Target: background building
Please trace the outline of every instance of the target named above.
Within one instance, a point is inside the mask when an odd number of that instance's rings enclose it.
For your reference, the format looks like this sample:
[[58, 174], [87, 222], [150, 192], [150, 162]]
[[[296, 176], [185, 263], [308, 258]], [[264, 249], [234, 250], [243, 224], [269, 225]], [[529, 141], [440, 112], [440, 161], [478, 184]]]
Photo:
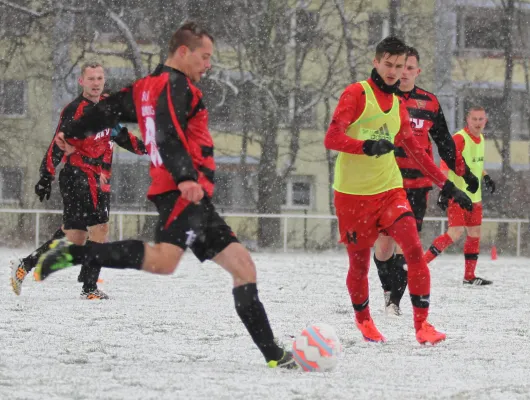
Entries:
[[[403, 1], [324, 0], [304, 2], [244, 1], [157, 1], [168, 17], [150, 11], [144, 1], [116, 0], [101, 4], [86, 4], [75, 1], [22, 1], [0, 3], [0, 145], [0, 206], [4, 208], [61, 208], [57, 186], [50, 202], [41, 204], [33, 194], [40, 162], [53, 135], [61, 108], [79, 93], [76, 79], [82, 62], [95, 58], [106, 66], [107, 89], [114, 91], [154, 68], [165, 56], [165, 42], [175, 28], [187, 18], [199, 20], [210, 26], [217, 43], [214, 71], [201, 84], [210, 113], [210, 124], [216, 144], [217, 186], [214, 202], [225, 212], [333, 214], [331, 186], [334, 155], [323, 148], [323, 137], [338, 97], [346, 84], [369, 76], [375, 44], [389, 34], [397, 34], [420, 51], [422, 72], [418, 85], [439, 95], [449, 126], [455, 131], [463, 126], [466, 109], [472, 104], [482, 104], [488, 112], [486, 168], [498, 183], [498, 194], [485, 196], [485, 215], [492, 217], [527, 217], [529, 116], [528, 29], [530, 1], [417, 0]], [[114, 159], [113, 210], [148, 211], [153, 209], [144, 196], [148, 183], [148, 160], [119, 151]], [[336, 243], [335, 226], [328, 220], [289, 221], [289, 245], [326, 249]], [[264, 247], [281, 245], [284, 226], [279, 219], [247, 218], [230, 219], [239, 234], [253, 244]], [[5, 222], [0, 229], [5, 240], [22, 241], [31, 237], [35, 227], [34, 216], [23, 214], [0, 214]], [[125, 235], [150, 235], [153, 226], [151, 217], [126, 217]], [[509, 225], [489, 225], [490, 241], [509, 238]], [[54, 230], [60, 218], [51, 216], [41, 220], [43, 237], [48, 225]], [[433, 205], [430, 215], [443, 215]]]

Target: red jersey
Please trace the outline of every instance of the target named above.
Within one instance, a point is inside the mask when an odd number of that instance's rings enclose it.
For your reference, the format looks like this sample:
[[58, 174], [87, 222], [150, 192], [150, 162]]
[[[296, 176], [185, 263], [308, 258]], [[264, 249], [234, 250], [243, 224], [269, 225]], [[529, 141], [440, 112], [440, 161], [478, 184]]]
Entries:
[[[362, 149], [364, 141], [352, 138], [345, 134], [347, 127], [357, 120], [365, 108], [366, 96], [362, 85], [357, 82], [347, 87], [340, 98], [324, 140], [325, 145], [327, 149], [356, 154], [364, 154]], [[400, 101], [400, 110], [401, 128], [395, 139], [394, 144], [404, 149], [409, 157], [420, 171], [440, 187], [442, 187], [447, 179], [434, 163], [432, 159], [417, 142], [413, 135], [409, 119], [409, 114], [404, 103]], [[384, 111], [391, 109], [393, 101], [393, 94], [382, 91], [371, 77], [367, 81], [372, 88], [380, 107]]]
[[184, 73], [165, 65], [159, 65], [153, 73], [136, 81], [130, 86], [100, 102], [85, 118], [72, 122], [63, 128], [66, 138], [84, 138], [93, 135], [99, 130], [121, 122], [138, 122], [151, 161], [150, 170], [152, 181], [148, 191], [148, 196], [152, 196], [170, 191], [177, 190], [180, 182], [191, 180], [196, 181], [202, 186], [208, 196], [213, 196], [215, 163], [213, 156], [213, 141], [207, 126], [208, 114], [203, 102], [201, 92]]
[[[79, 119], [86, 111], [91, 109], [96, 103], [93, 102], [80, 95], [62, 110], [57, 128], [51, 143], [41, 164], [40, 171], [41, 176], [48, 175], [55, 176], [56, 167], [62, 161], [73, 166], [78, 167], [85, 172], [91, 172], [99, 175], [101, 171], [102, 158], [107, 148], [110, 140], [111, 132], [111, 128], [104, 128], [95, 135], [82, 141], [76, 140], [69, 140], [69, 142], [76, 147], [75, 152], [67, 156], [64, 155], [64, 151], [59, 148], [55, 141], [57, 133], [61, 131], [64, 126], [70, 122]], [[104, 99], [103, 95], [100, 99]]]
[[[409, 113], [410, 117], [410, 123], [413, 134], [420, 147], [433, 159], [432, 138], [436, 144], [441, 158], [460, 176], [465, 172], [465, 164], [460, 152], [456, 151], [454, 144], [437, 97], [433, 94], [416, 86], [409, 92], [403, 92], [398, 90], [397, 95], [401, 98]], [[403, 177], [404, 188], [428, 188], [432, 187], [432, 180], [421, 171], [414, 160], [410, 159], [402, 148], [398, 148], [395, 153], [397, 162]]]

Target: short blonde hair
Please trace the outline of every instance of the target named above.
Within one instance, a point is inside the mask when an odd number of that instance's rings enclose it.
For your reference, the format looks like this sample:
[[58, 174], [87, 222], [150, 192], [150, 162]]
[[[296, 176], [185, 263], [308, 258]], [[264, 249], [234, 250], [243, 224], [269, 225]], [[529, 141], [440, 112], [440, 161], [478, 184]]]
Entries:
[[480, 106], [472, 106], [467, 110], [466, 117], [473, 111], [484, 111], [486, 114], [486, 111], [484, 107]]
[[95, 68], [99, 67], [103, 68], [103, 65], [100, 63], [95, 61], [91, 61], [89, 62], [85, 62], [81, 67], [81, 75], [84, 75], [85, 71], [89, 68]]

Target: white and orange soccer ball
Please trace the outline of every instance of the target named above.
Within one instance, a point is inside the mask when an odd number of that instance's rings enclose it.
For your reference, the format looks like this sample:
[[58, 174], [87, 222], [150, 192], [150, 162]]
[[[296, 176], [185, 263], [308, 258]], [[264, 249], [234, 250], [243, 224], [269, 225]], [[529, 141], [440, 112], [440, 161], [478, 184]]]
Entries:
[[296, 362], [304, 371], [319, 372], [331, 371], [336, 367], [339, 357], [342, 352], [342, 347], [339, 339], [333, 327], [323, 323], [319, 323], [307, 326], [293, 342], [293, 355]]

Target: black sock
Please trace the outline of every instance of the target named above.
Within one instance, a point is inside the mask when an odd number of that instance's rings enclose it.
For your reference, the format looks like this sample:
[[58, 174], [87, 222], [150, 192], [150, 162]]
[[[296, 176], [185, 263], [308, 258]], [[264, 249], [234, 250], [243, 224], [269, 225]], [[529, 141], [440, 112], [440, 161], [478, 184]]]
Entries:
[[[101, 265], [92, 265], [86, 263], [82, 265], [78, 278], [78, 281], [83, 283], [83, 290], [86, 292], [91, 292], [97, 290], [97, 283], [101, 269]], [[84, 244], [88, 246], [96, 242], [88, 241]]]
[[390, 270], [391, 282], [392, 287], [390, 297], [390, 302], [399, 306], [401, 300], [405, 292], [407, 286], [408, 274], [407, 270], [403, 268], [406, 263], [405, 258], [403, 254], [396, 254], [394, 257], [394, 261]]
[[382, 287], [385, 292], [391, 291], [392, 287], [391, 282], [390, 268], [394, 260], [394, 254], [388, 260], [384, 261], [378, 260], [374, 254], [373, 258], [377, 268], [378, 275], [381, 281]]
[[283, 350], [276, 343], [264, 308], [258, 297], [257, 285], [254, 282], [236, 287], [233, 290], [236, 310], [238, 314], [252, 338], [254, 342], [263, 354], [267, 362], [271, 360], [279, 360], [283, 355]]
[[85, 270], [83, 281], [83, 290], [86, 292], [91, 292], [97, 290], [97, 281], [98, 281], [101, 269], [101, 266], [87, 265], [83, 265], [81, 269], [85, 268], [86, 272]]
[[59, 239], [64, 237], [65, 235], [62, 229], [60, 227], [54, 234], [51, 239], [46, 242], [41, 246], [29, 255], [22, 260], [24, 267], [28, 272], [32, 270], [36, 265], [39, 258], [42, 254], [49, 250], [49, 247], [53, 240]]
[[107, 268], [124, 269], [142, 269], [145, 252], [144, 243], [138, 240], [128, 240], [108, 243], [99, 243], [91, 242], [84, 246], [76, 245], [69, 246], [70, 253], [73, 257], [73, 263], [78, 264], [103, 267]]

